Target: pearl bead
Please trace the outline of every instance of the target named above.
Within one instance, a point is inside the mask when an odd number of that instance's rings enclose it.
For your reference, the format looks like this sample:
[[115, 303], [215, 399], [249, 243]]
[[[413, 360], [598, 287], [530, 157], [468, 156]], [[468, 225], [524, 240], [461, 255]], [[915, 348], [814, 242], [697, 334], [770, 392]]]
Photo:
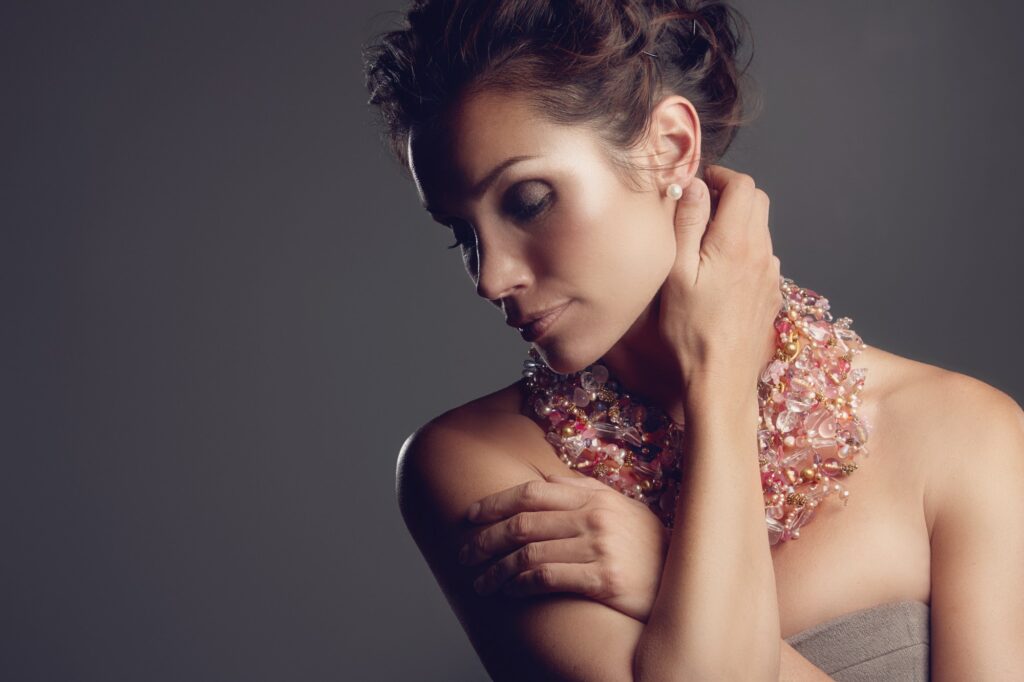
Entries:
[[666, 193], [668, 197], [674, 200], [678, 200], [682, 197], [683, 193], [683, 189], [678, 183], [672, 183], [667, 186]]

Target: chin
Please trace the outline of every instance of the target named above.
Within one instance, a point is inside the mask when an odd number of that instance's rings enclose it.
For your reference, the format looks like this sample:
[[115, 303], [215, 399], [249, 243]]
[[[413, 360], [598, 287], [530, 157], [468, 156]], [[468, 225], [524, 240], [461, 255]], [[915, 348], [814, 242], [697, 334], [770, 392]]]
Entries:
[[572, 374], [583, 370], [600, 360], [609, 348], [584, 348], [579, 345], [570, 346], [557, 342], [548, 344], [542, 343], [534, 343], [533, 346], [547, 366], [553, 371], [560, 374]]

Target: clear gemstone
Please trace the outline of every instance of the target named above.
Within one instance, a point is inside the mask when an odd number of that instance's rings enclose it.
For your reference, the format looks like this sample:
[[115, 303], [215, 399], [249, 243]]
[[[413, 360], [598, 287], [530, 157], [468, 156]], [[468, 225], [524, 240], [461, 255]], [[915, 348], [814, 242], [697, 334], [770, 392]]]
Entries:
[[799, 414], [787, 409], [779, 414], [776, 420], [776, 425], [779, 430], [784, 433], [789, 432], [799, 424]]
[[789, 410], [795, 412], [804, 412], [812, 408], [818, 402], [813, 392], [805, 392], [801, 393], [791, 394], [786, 400], [786, 405]]
[[820, 343], [824, 343], [830, 335], [830, 332], [828, 323], [820, 320], [811, 321], [807, 326], [808, 334], [816, 341]]

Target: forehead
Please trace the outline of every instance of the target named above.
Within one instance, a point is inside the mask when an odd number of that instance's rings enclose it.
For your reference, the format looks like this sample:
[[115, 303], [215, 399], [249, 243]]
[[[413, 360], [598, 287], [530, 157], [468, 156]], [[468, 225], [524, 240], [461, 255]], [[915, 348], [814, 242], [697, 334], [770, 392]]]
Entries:
[[594, 143], [583, 127], [560, 125], [550, 121], [532, 108], [525, 96], [492, 92], [481, 92], [462, 98], [447, 113], [439, 124], [430, 129], [412, 129], [409, 139], [409, 165], [422, 199], [429, 205], [446, 205], [460, 197], [467, 197], [474, 185], [499, 163], [516, 156], [563, 156], [570, 153], [578, 155]]

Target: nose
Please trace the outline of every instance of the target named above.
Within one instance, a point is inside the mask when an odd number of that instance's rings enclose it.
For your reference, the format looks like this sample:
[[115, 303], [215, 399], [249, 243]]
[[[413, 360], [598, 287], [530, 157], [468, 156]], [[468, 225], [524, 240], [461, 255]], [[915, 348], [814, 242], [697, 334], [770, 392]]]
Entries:
[[506, 296], [514, 289], [527, 286], [531, 276], [528, 260], [522, 250], [522, 246], [513, 235], [490, 234], [488, 239], [478, 233], [476, 247], [477, 270], [476, 275], [476, 290], [478, 295], [492, 301], [496, 301]]

